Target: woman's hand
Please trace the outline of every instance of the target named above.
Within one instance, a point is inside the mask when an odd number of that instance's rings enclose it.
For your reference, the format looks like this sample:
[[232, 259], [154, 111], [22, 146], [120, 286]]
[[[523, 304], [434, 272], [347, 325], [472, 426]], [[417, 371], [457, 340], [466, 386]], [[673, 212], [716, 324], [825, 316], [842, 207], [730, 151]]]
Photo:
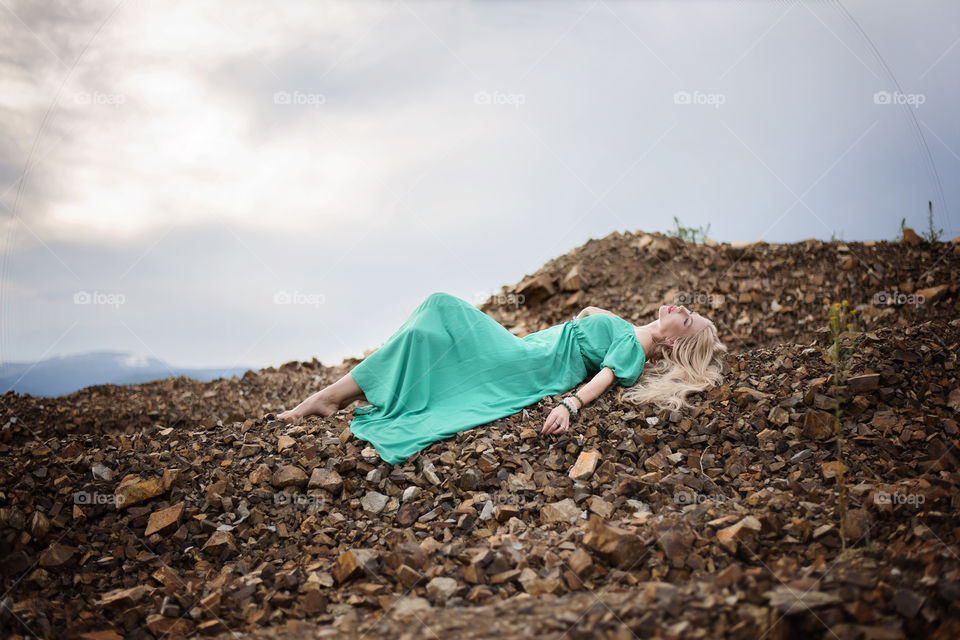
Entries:
[[562, 403], [552, 410], [546, 419], [543, 427], [539, 435], [547, 435], [555, 433], [564, 433], [569, 429], [570, 417], [568, 410]]

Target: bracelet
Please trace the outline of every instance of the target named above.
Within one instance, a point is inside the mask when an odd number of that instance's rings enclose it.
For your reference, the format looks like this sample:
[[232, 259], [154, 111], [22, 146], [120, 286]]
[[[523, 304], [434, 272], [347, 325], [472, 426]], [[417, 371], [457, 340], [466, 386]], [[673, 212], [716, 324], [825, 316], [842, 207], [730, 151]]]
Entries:
[[565, 399], [563, 399], [559, 402], [569, 411], [571, 420], [574, 418], [575, 414], [574, 410], [570, 407], [570, 405], [565, 402]]
[[572, 394], [579, 402], [580, 404], [580, 409], [582, 409], [585, 403], [583, 401], [576, 392]]

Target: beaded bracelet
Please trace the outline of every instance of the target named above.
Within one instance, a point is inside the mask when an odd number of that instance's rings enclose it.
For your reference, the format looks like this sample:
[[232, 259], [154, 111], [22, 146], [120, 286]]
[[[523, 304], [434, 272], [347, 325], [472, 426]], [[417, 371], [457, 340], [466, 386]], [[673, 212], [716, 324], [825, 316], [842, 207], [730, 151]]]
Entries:
[[582, 409], [585, 403], [583, 401], [576, 392], [571, 395], [577, 399], [580, 404], [580, 409]]
[[565, 399], [563, 399], [559, 402], [569, 411], [571, 420], [574, 418], [575, 413], [568, 403], [565, 402]]

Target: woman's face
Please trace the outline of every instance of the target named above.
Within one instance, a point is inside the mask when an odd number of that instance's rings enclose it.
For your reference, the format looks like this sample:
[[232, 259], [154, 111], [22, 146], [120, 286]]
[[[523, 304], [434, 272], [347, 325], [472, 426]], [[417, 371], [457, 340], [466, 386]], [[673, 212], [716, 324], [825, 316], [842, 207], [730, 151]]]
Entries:
[[697, 313], [690, 312], [684, 305], [663, 305], [659, 308], [658, 317], [660, 329], [664, 336], [671, 341], [677, 337], [695, 335], [707, 326], [707, 320]]

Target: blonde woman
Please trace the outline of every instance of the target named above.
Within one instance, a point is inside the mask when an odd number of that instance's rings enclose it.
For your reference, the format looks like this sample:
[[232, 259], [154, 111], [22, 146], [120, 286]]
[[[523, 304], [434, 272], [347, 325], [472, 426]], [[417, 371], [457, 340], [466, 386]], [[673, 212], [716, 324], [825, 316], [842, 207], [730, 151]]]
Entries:
[[[545, 419], [540, 435], [565, 433], [578, 412], [608, 389], [615, 380], [624, 388], [621, 401], [652, 404], [663, 409], [678, 409], [688, 405], [686, 395], [713, 385], [720, 380], [719, 358], [726, 351], [712, 322], [682, 306], [662, 305], [655, 320], [639, 327], [603, 309], [588, 307], [572, 320], [519, 338], [464, 299], [439, 291], [426, 298], [386, 342], [335, 383], [311, 395], [292, 410], [282, 412], [277, 418], [288, 421], [315, 414], [330, 416], [356, 400], [367, 401], [369, 405], [354, 408], [350, 430], [358, 438], [372, 443], [383, 460], [395, 465], [437, 441], [462, 431], [513, 414], [547, 396], [565, 393], [590, 376], [592, 380], [561, 400]], [[637, 382], [648, 358], [653, 363], [643, 381]]]

